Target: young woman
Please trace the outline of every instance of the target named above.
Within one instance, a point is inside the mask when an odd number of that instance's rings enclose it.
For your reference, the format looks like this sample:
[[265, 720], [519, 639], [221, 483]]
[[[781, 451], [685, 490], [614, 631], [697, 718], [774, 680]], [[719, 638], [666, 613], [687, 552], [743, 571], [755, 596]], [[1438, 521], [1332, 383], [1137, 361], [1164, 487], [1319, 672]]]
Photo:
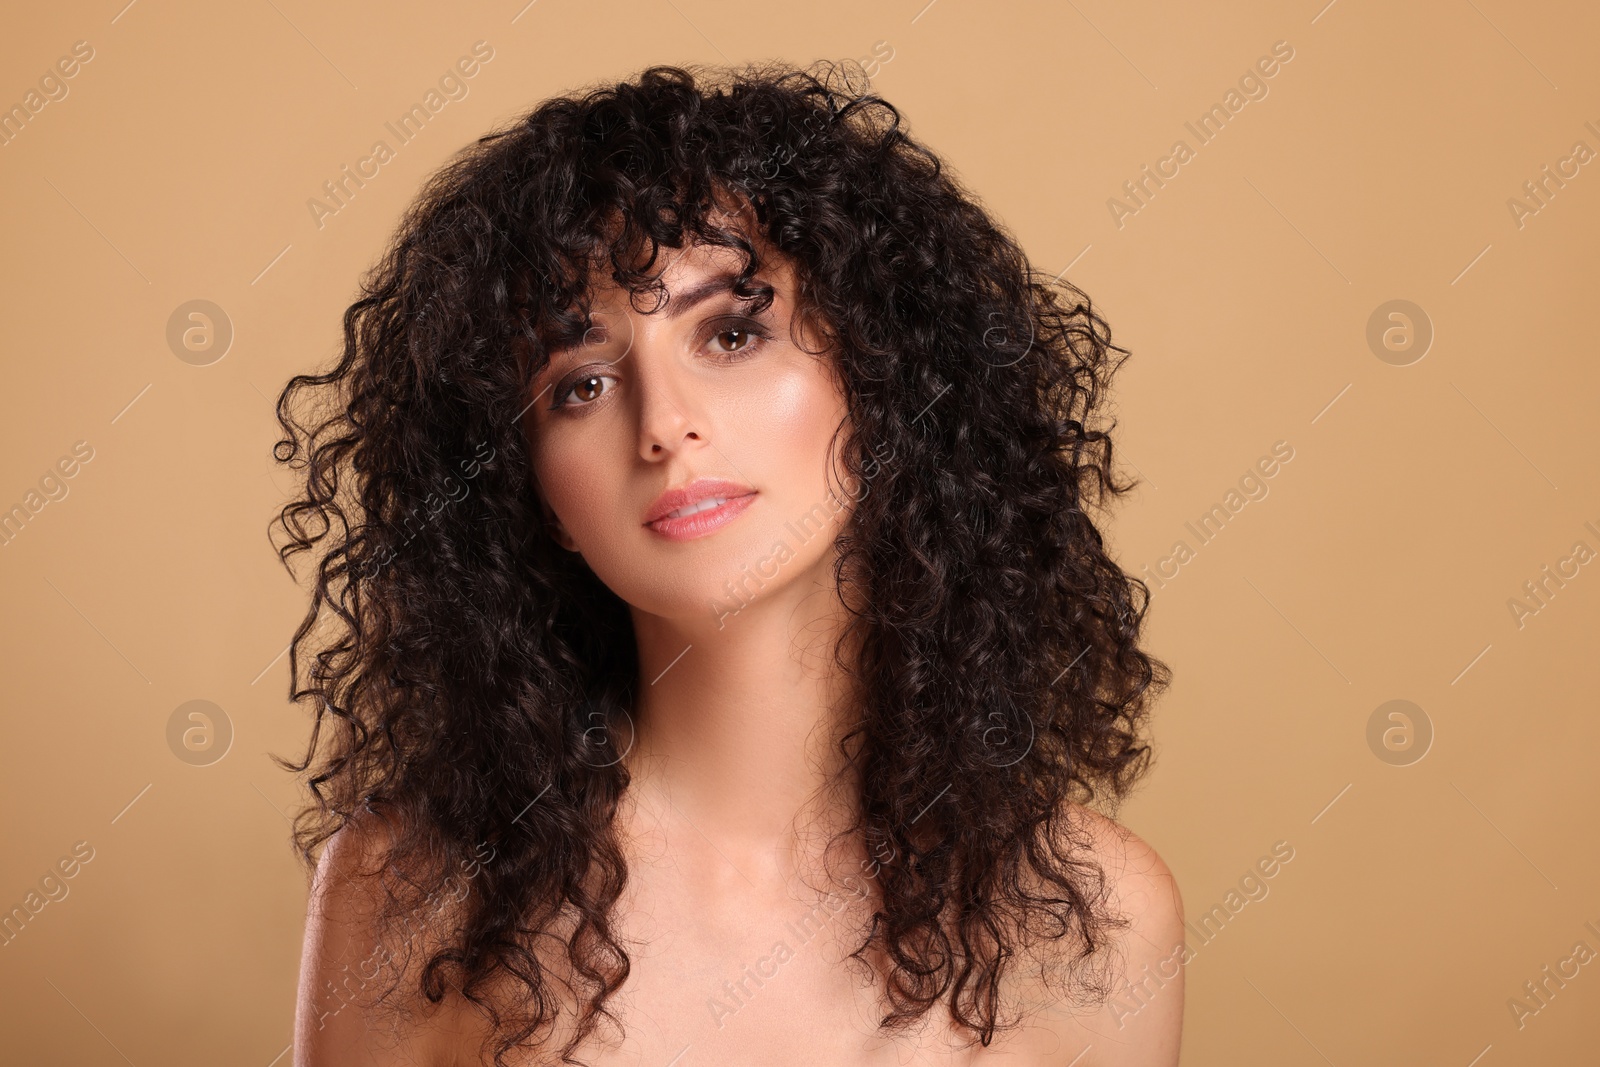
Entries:
[[317, 712], [303, 771], [314, 796], [295, 833], [312, 878], [295, 1043], [298, 1067], [373, 1064], [1176, 1064], [1183, 1005], [1181, 900], [1171, 874], [1149, 845], [1087, 805], [1115, 805], [1147, 768], [1146, 707], [1169, 673], [1138, 645], [1148, 592], [1109, 558], [1089, 510], [1121, 492], [1100, 410], [1121, 350], [1080, 290], [1038, 277], [1019, 248], [850, 68], [649, 69], [632, 81], [550, 101], [466, 151], [433, 178], [345, 319], [343, 358], [327, 374], [295, 376], [279, 398], [279, 460], [305, 471], [305, 494], [281, 512], [283, 560], [320, 546], [311, 607], [294, 640], [291, 695]]

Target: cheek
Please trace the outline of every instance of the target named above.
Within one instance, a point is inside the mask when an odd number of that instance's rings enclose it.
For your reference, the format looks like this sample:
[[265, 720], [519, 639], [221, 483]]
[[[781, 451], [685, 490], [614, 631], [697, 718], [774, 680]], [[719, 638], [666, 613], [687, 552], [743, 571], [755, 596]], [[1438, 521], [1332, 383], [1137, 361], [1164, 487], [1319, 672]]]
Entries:
[[845, 412], [844, 400], [823, 366], [798, 363], [784, 367], [779, 374], [761, 379], [741, 400], [737, 414], [747, 450], [770, 464], [769, 475], [782, 473], [796, 488], [812, 495], [822, 490], [824, 471], [823, 463], [827, 447]]
[[544, 498], [568, 530], [581, 538], [585, 529], [606, 524], [601, 512], [616, 489], [607, 485], [607, 474], [617, 466], [605, 460], [581, 434], [557, 431], [546, 436], [533, 455], [533, 472]]

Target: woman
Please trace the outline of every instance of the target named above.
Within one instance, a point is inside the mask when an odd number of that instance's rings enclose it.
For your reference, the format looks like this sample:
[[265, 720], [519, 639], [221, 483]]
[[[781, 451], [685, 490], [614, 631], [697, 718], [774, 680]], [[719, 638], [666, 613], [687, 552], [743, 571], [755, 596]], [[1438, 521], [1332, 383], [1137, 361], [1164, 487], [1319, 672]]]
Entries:
[[[482, 139], [434, 177], [345, 318], [344, 356], [327, 374], [294, 377], [279, 398], [279, 460], [306, 470], [305, 495], [282, 510], [282, 559], [321, 546], [312, 605], [294, 640], [291, 695], [317, 708], [303, 771], [316, 798], [295, 826], [300, 855], [314, 868], [297, 1020], [296, 1064], [829, 1063], [1176, 1064], [1182, 1006], [1181, 900], [1169, 871], [1149, 846], [1085, 804], [1121, 800], [1150, 761], [1140, 728], [1167, 669], [1138, 647], [1147, 591], [1109, 558], [1086, 508], [1122, 491], [1098, 415], [1121, 350], [1079, 290], [1038, 280], [1021, 251], [850, 69], [649, 69], [632, 81], [546, 102], [517, 124]], [[326, 399], [308, 428], [294, 408], [304, 390]]]

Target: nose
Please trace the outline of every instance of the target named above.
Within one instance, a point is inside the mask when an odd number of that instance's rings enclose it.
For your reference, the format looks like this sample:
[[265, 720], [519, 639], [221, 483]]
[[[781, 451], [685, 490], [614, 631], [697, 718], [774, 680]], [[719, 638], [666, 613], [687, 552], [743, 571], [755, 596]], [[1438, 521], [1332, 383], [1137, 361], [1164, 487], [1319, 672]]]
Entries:
[[638, 411], [638, 447], [640, 456], [647, 460], [659, 460], [678, 453], [690, 442], [701, 442], [702, 413], [692, 377], [672, 346], [672, 337], [664, 322], [661, 329], [654, 331], [643, 325], [636, 326], [628, 358], [633, 361]]

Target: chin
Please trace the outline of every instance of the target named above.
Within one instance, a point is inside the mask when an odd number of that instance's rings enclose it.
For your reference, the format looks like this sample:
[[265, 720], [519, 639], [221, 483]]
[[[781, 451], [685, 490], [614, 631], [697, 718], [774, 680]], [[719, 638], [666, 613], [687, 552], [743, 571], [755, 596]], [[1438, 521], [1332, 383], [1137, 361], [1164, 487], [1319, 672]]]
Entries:
[[755, 602], [775, 594], [818, 563], [816, 550], [799, 542], [798, 531], [779, 529], [757, 529], [740, 538], [728, 537], [732, 530], [687, 541], [670, 542], [656, 537], [633, 560], [648, 559], [659, 564], [646, 573], [634, 571], [619, 585], [607, 584], [633, 607], [657, 616], [720, 629]]

